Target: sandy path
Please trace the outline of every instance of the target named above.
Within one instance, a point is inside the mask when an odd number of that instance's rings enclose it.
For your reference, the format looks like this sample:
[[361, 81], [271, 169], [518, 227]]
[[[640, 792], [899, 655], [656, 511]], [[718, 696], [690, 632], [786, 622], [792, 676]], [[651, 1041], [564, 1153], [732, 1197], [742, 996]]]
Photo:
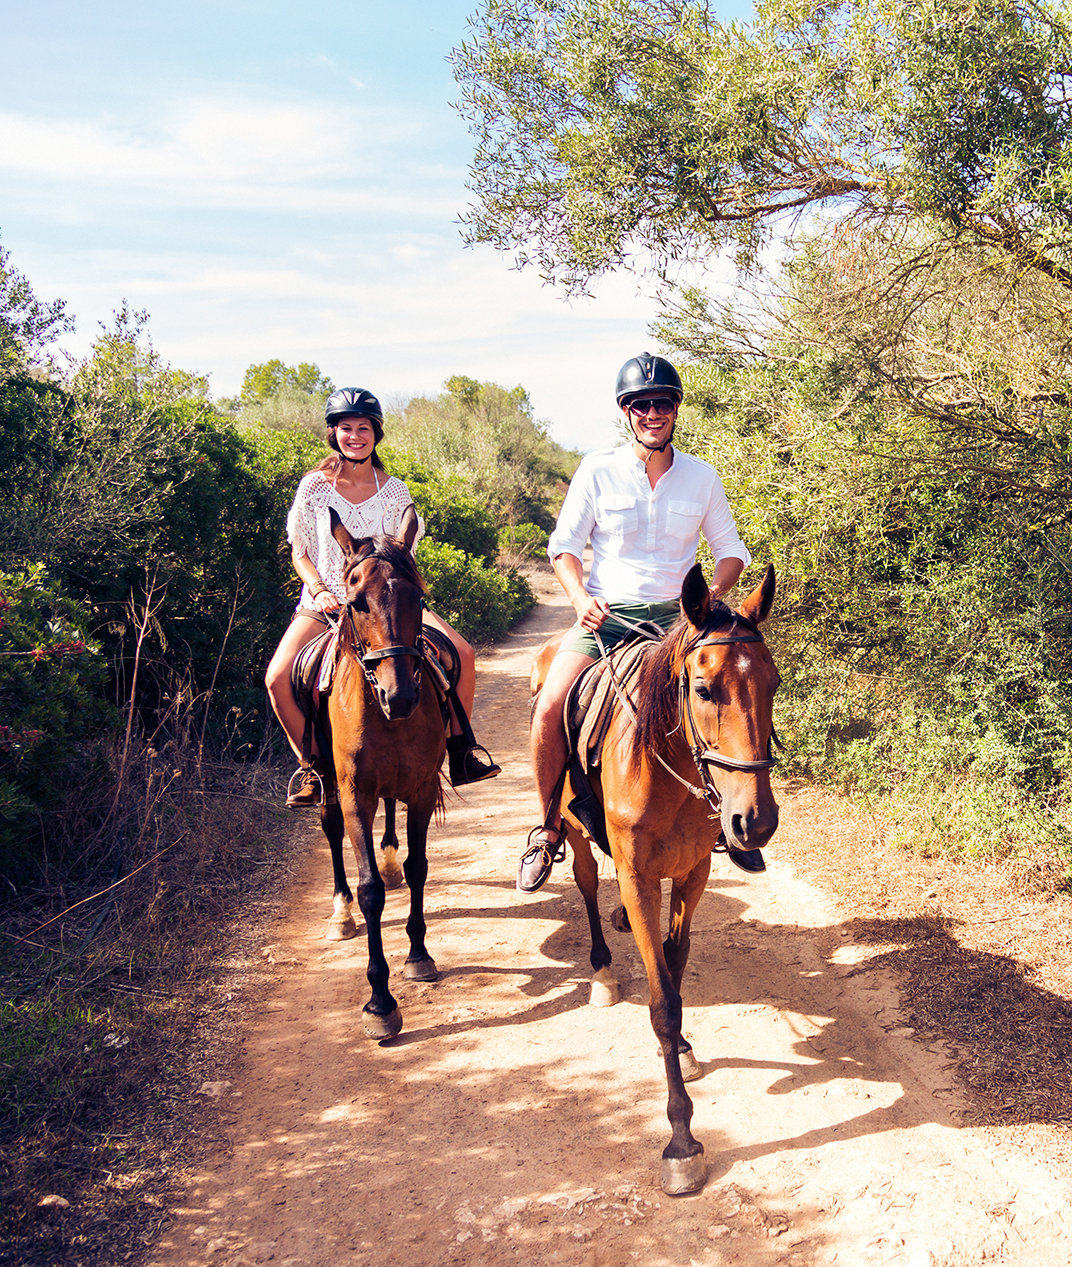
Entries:
[[[431, 842], [428, 944], [443, 974], [434, 985], [402, 982], [407, 892], [388, 893], [384, 939], [406, 1025], [399, 1039], [380, 1047], [362, 1036], [358, 1011], [366, 996], [364, 938], [338, 946], [323, 941], [331, 890], [329, 852], [310, 820], [308, 868], [294, 881], [284, 917], [271, 936], [271, 981], [247, 1035], [242, 1073], [215, 1103], [230, 1146], [197, 1175], [150, 1267], [243, 1267], [264, 1263], [287, 1267], [581, 1264], [585, 1267], [745, 1264], [961, 1266], [992, 1261], [1046, 1267], [1072, 1263], [1072, 1208], [1067, 1183], [1008, 1138], [962, 1125], [945, 1052], [921, 1046], [904, 1027], [893, 979], [869, 965], [823, 894], [778, 858], [778, 839], [804, 836], [823, 849], [823, 830], [782, 790], [783, 819], [763, 879], [749, 880], [718, 859], [698, 914], [684, 992], [686, 1028], [705, 1073], [690, 1089], [711, 1175], [702, 1194], [671, 1200], [658, 1189], [658, 1156], [668, 1137], [663, 1073], [646, 1012], [646, 982], [631, 938], [608, 930], [624, 1000], [611, 1010], [586, 1007], [589, 971], [583, 909], [566, 865], [538, 895], [523, 899], [512, 886], [516, 860], [533, 816], [526, 743], [528, 666], [534, 649], [567, 615], [547, 584], [541, 609], [481, 663], [477, 731], [505, 769], [498, 779], [469, 790]], [[614, 876], [604, 862], [605, 913], [610, 909]]]

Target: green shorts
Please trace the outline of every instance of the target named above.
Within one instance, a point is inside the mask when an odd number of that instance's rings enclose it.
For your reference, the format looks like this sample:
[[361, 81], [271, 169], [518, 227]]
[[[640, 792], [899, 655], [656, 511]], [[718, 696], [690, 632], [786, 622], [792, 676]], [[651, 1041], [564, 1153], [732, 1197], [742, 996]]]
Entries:
[[[604, 646], [608, 650], [622, 638], [632, 633], [631, 629], [614, 619], [615, 615], [620, 615], [633, 622], [651, 621], [665, 630], [670, 628], [680, 616], [680, 606], [678, 601], [653, 603], [609, 604], [611, 614], [598, 632]], [[600, 659], [600, 651], [593, 632], [586, 630], [577, 622], [565, 633], [558, 652], [575, 651], [595, 659]]]

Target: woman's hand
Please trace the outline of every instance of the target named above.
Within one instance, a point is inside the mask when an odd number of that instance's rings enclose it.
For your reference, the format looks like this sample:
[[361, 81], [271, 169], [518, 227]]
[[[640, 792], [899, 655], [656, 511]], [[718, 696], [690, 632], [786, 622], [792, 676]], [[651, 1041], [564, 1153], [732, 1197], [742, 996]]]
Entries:
[[316, 609], [323, 614], [327, 614], [335, 612], [339, 610], [341, 605], [335, 594], [329, 590], [322, 590], [313, 597], [313, 604]]

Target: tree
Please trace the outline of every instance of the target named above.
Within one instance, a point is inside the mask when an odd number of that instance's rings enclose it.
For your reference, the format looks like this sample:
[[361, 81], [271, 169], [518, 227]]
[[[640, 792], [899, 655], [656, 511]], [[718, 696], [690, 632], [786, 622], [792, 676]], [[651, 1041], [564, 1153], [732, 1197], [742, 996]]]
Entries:
[[939, 227], [947, 238], [976, 241], [1068, 286], [1072, 284], [1072, 41], [1063, 4], [1031, 0], [840, 0], [761, 0], [753, 26], [723, 25], [712, 19], [707, 0], [487, 0], [453, 59], [462, 94], [461, 108], [478, 142], [470, 179], [478, 203], [467, 219], [469, 242], [489, 242], [576, 291], [601, 272], [638, 263], [662, 271], [730, 245], [743, 267], [755, 266], [774, 235], [787, 233], [804, 211], [874, 223], [910, 218]]
[[288, 390], [308, 396], [324, 398], [335, 389], [330, 379], [323, 375], [315, 363], [300, 363], [296, 366], [288, 366], [278, 359], [273, 359], [265, 363], [249, 365], [245, 373], [239, 401], [242, 405], [263, 405]]
[[26, 278], [11, 265], [9, 252], [0, 247], [0, 378], [25, 371], [48, 344], [74, 327], [73, 319], [66, 314], [64, 302], [59, 300], [48, 303], [38, 300]]

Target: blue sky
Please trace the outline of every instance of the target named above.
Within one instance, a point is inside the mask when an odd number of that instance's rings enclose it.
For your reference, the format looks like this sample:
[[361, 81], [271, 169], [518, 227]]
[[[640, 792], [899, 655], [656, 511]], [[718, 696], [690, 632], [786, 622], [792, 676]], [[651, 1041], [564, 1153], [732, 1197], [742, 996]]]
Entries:
[[[584, 449], [614, 441], [613, 380], [620, 362], [646, 347], [654, 304], [631, 275], [606, 279], [593, 300], [570, 302], [490, 249], [464, 249], [456, 220], [467, 204], [465, 182], [472, 141], [451, 104], [457, 94], [446, 56], [463, 38], [476, 0], [395, 0], [394, 4], [197, 1], [168, 6], [120, 0], [96, 4], [38, 0], [5, 6], [0, 111], [0, 241], [43, 299], [64, 298], [79, 325], [63, 346], [80, 355], [123, 300], [149, 312], [154, 345], [176, 367], [208, 374], [214, 395], [234, 394], [248, 364], [278, 357], [289, 363], [314, 360], [337, 384], [366, 386], [387, 399], [436, 391], [453, 372], [525, 387], [560, 441]], [[716, 8], [723, 18], [748, 18], [751, 4], [728, 0]]]

